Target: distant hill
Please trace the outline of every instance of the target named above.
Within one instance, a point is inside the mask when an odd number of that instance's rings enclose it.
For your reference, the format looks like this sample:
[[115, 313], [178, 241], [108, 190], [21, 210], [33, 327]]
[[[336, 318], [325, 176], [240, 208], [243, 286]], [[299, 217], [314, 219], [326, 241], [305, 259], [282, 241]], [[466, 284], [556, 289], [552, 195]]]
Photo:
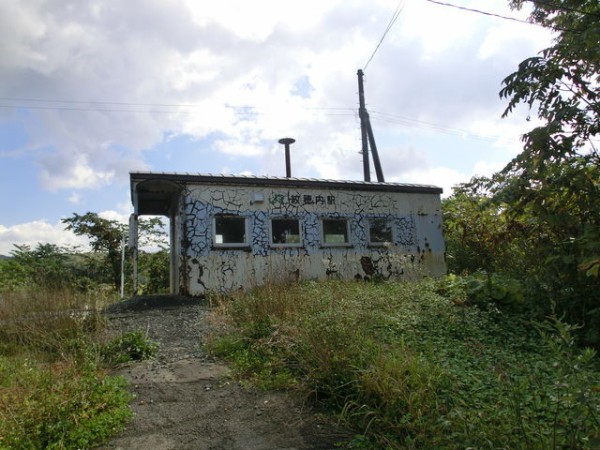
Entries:
[[4, 259], [8, 259], [11, 257], [4, 255], [0, 255], [0, 260]]

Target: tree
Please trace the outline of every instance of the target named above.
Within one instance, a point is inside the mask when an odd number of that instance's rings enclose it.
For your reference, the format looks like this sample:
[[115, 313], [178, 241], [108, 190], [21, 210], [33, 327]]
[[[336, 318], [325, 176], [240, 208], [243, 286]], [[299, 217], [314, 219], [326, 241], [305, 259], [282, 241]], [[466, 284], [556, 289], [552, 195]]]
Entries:
[[15, 245], [10, 257], [0, 263], [0, 289], [13, 290], [33, 285], [49, 289], [61, 289], [71, 285], [78, 275], [72, 256], [73, 249], [52, 244], [39, 243], [34, 249], [27, 245]]
[[113, 220], [104, 219], [92, 212], [88, 212], [83, 215], [79, 215], [75, 213], [70, 217], [62, 219], [62, 223], [67, 225], [66, 229], [71, 230], [77, 235], [86, 235], [90, 240], [90, 244], [94, 252], [100, 252], [104, 254], [111, 278], [111, 280], [117, 290], [120, 286], [121, 272], [121, 250], [122, 240], [126, 229], [125, 225]]
[[[598, 276], [600, 261], [600, 159], [594, 139], [600, 131], [600, 5], [597, 0], [536, 0], [527, 2], [532, 8], [530, 21], [555, 30], [554, 45], [521, 63], [516, 71], [504, 80], [500, 96], [509, 100], [503, 116], [510, 114], [518, 104], [525, 103], [541, 121], [541, 125], [534, 128], [523, 136], [524, 150], [501, 171], [489, 179], [475, 179], [461, 186], [446, 204], [449, 209], [445, 216], [450, 249], [461, 255], [460, 267], [468, 271], [479, 269], [498, 272], [517, 278], [527, 289], [527, 298], [548, 312], [552, 306], [569, 321], [583, 324], [582, 339], [589, 344], [600, 346], [600, 280]], [[511, 7], [520, 8], [527, 0], [509, 0]]]
[[512, 8], [520, 8], [526, 3], [532, 6], [531, 21], [554, 30], [556, 34], [554, 45], [542, 51], [539, 56], [528, 58], [519, 65], [518, 70], [504, 80], [500, 96], [510, 101], [503, 115], [508, 115], [520, 103], [526, 103], [532, 109], [537, 107], [537, 116], [543, 121], [542, 125], [533, 129], [523, 137], [525, 144], [524, 152], [511, 164], [510, 168], [530, 172], [544, 169], [546, 165], [565, 160], [576, 155], [587, 155], [593, 162], [598, 163], [598, 154], [592, 138], [600, 131], [600, 3], [596, 0], [547, 0], [541, 1], [509, 0]]
[[[122, 239], [128, 230], [125, 224], [99, 217], [97, 213], [88, 212], [83, 215], [73, 214], [73, 216], [62, 220], [68, 230], [72, 230], [75, 234], [87, 236], [90, 240], [90, 244], [94, 252], [105, 258], [98, 265], [96, 260], [87, 261], [89, 265], [94, 267], [97, 277], [102, 278], [103, 273], [108, 273], [108, 277], [116, 289], [120, 289], [121, 275], [121, 251]], [[140, 251], [140, 273], [148, 278], [148, 291], [152, 293], [169, 291], [169, 264], [168, 245], [164, 228], [164, 223], [159, 217], [152, 217], [143, 219], [138, 222], [139, 246], [158, 248], [159, 252], [147, 253]]]

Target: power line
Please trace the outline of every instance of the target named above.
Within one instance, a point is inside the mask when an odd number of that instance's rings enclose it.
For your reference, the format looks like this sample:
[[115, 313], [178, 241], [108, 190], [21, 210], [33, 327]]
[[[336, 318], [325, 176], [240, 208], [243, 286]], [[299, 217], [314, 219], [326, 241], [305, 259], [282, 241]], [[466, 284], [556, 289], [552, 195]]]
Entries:
[[[201, 105], [185, 104], [143, 103], [100, 101], [52, 100], [34, 98], [0, 97], [0, 101], [18, 101], [22, 103], [48, 103], [45, 105], [41, 104], [27, 105], [14, 105], [0, 104], [0, 108], [6, 108], [84, 112], [128, 113], [167, 114], [181, 114], [188, 115], [197, 114], [202, 111], [186, 110], [164, 110], [113, 108], [103, 107], [112, 105], [125, 107], [129, 106], [144, 107], [168, 107], [201, 108]], [[499, 136], [487, 136], [474, 133], [470, 131], [394, 114], [377, 111], [370, 111], [373, 117], [383, 122], [400, 125], [411, 128], [424, 129], [437, 133], [483, 140], [492, 140], [499, 139]], [[322, 116], [356, 116], [355, 108], [345, 107], [301, 107], [303, 109]], [[258, 108], [248, 105], [225, 105], [236, 111], [244, 118], [266, 115]], [[90, 107], [85, 105], [103, 105], [96, 107]]]
[[[194, 104], [156, 103], [141, 103], [114, 101], [102, 101], [92, 100], [88, 101], [80, 100], [60, 100], [24, 97], [0, 97], [0, 101], [7, 102], [26, 102], [37, 103], [60, 104], [93, 105], [107, 105], [147, 107], [163, 107], [200, 108], [204, 108], [204, 105]], [[307, 106], [302, 109], [313, 110], [352, 111], [352, 108], [344, 107], [309, 107]], [[225, 107], [238, 110], [249, 109], [255, 109], [255, 106], [249, 105], [239, 105], [225, 104]], [[4, 105], [5, 107], [28, 108], [36, 108], [35, 106], [27, 105]], [[90, 108], [90, 110], [97, 110], [97, 108]], [[86, 110], [83, 106], [81, 109]], [[47, 106], [44, 108], [51, 108]]]
[[[183, 114], [188, 115], [197, 114], [204, 110], [203, 105], [184, 104], [142, 103], [99, 101], [53, 100], [30, 98], [0, 97], [0, 104], [0, 108], [13, 109], [43, 110], [64, 111], [89, 112], [130, 113], [165, 114]], [[355, 114], [353, 108], [331, 107], [300, 107], [305, 110], [314, 111], [321, 115], [330, 116], [346, 116]], [[256, 107], [247, 105], [225, 105], [226, 109], [231, 109], [244, 116], [257, 116], [266, 114]], [[160, 107], [173, 109], [146, 109], [146, 107]], [[21, 104], [9, 104], [17, 101]], [[136, 107], [130, 110], [126, 107]], [[184, 108], [183, 110], [172, 108]]]
[[385, 122], [394, 124], [398, 124], [412, 128], [424, 129], [438, 133], [487, 141], [499, 140], [501, 136], [485, 135], [471, 132], [471, 131], [416, 119], [393, 114], [386, 113], [375, 111], [371, 111], [372, 115], [376, 118]]
[[524, 20], [513, 17], [506, 16], [498, 14], [471, 8], [466, 7], [444, 2], [437, 0], [426, 0], [428, 2], [443, 6], [450, 7], [470, 12], [477, 13], [489, 16], [517, 22], [529, 25], [543, 26], [542, 25]]
[[364, 72], [376, 53], [385, 38], [387, 34], [393, 26], [399, 16], [404, 8], [404, 0], [400, 0], [400, 1], [382, 36], [370, 57], [366, 63], [363, 68], [363, 72]]
[[92, 101], [70, 100], [58, 100], [34, 98], [14, 97], [1, 97], [0, 101], [17, 102], [47, 103], [73, 104], [86, 105], [108, 105], [129, 106], [172, 107], [199, 107], [199, 105], [191, 104], [172, 104], [150, 103], [138, 103], [106, 101]]

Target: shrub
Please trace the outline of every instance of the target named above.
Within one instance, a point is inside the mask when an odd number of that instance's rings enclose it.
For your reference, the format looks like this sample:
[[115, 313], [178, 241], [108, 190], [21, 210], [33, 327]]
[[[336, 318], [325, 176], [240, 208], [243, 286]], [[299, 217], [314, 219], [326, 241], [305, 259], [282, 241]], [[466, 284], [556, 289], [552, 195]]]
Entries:
[[62, 449], [89, 448], [104, 442], [108, 437], [118, 432], [131, 417], [129, 406], [130, 395], [126, 392], [124, 379], [116, 377], [109, 377], [97, 371], [92, 363], [59, 361], [48, 365], [39, 365], [26, 358], [10, 358], [0, 357], [0, 375], [2, 390], [0, 397], [0, 448]]
[[106, 344], [100, 347], [100, 353], [103, 359], [107, 364], [112, 365], [151, 358], [155, 355], [158, 348], [158, 344], [152, 341], [143, 333], [139, 331], [134, 331], [121, 334]]
[[465, 302], [466, 286], [446, 285], [440, 296], [440, 284], [425, 280], [418, 283], [311, 282], [279, 288], [272, 286], [226, 299], [218, 310], [230, 326], [223, 329], [230, 332], [220, 339], [213, 336], [211, 347], [231, 358], [239, 376], [247, 377], [260, 386], [273, 386], [270, 381], [280, 376], [295, 380], [294, 387], [339, 412], [363, 436], [353, 441], [352, 446], [395, 449], [406, 448], [432, 449], [445, 448], [592, 448], [598, 433], [599, 401], [597, 360], [594, 352], [577, 350], [568, 326], [556, 320], [547, 325], [543, 338], [526, 315], [518, 313], [518, 308], [497, 308], [497, 301]]
[[56, 290], [24, 289], [18, 292], [5, 292], [0, 295], [0, 392], [0, 448], [50, 449], [90, 448], [100, 444], [121, 429], [131, 416], [129, 405], [130, 395], [125, 388], [125, 381], [120, 378], [108, 376], [102, 366], [95, 335], [103, 329], [104, 322], [97, 311], [104, 304], [104, 298], [67, 290]]

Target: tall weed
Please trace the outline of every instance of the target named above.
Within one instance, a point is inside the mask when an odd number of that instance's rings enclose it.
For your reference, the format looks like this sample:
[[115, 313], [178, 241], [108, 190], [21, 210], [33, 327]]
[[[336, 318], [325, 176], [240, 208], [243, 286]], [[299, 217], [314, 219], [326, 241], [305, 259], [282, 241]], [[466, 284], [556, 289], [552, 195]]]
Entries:
[[96, 342], [95, 336], [104, 328], [104, 321], [99, 311], [106, 298], [67, 290], [22, 290], [17, 292], [1, 292], [0, 298], [0, 448], [51, 449], [91, 448], [101, 443], [109, 436], [120, 430], [131, 416], [129, 405], [130, 395], [125, 390], [124, 379], [108, 376], [101, 354], [101, 348]]
[[[221, 338], [213, 336], [211, 346], [232, 359], [234, 367], [245, 367], [237, 373], [251, 378], [260, 385], [274, 387], [263, 378], [293, 380], [292, 385], [336, 410], [364, 436], [354, 444], [376, 448], [452, 449], [457, 448], [592, 448], [598, 433], [598, 371], [596, 355], [586, 351], [577, 356], [565, 347], [548, 347], [548, 335], [544, 339], [524, 315], [499, 311], [493, 304], [469, 305], [458, 289], [447, 296], [439, 295], [437, 283], [426, 280], [416, 283], [310, 282], [282, 287], [270, 286], [221, 300], [221, 312], [231, 334]], [[564, 336], [558, 321], [552, 331]]]

